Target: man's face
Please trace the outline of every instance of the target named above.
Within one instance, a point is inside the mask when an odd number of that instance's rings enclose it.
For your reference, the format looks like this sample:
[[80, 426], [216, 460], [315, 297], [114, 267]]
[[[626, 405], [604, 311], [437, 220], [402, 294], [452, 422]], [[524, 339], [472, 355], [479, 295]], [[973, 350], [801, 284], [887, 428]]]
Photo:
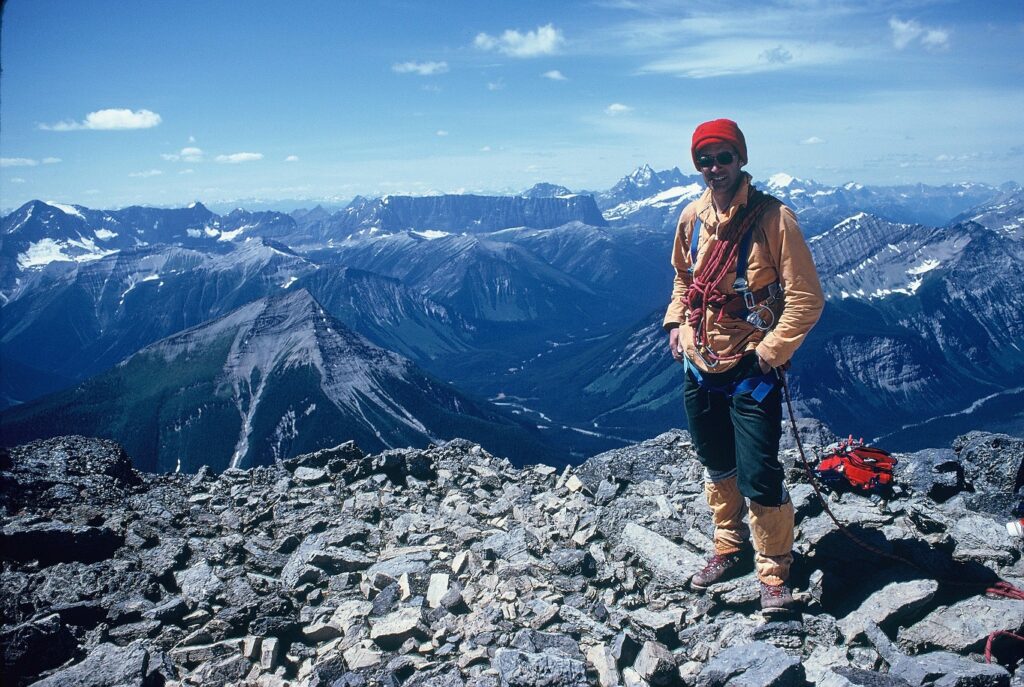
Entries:
[[[707, 185], [714, 193], [721, 193], [729, 191], [735, 191], [739, 184], [741, 177], [741, 162], [735, 149], [729, 143], [715, 142], [701, 147], [698, 151], [698, 162], [706, 156], [711, 158], [711, 166], [702, 166], [700, 170]], [[728, 164], [723, 164], [716, 158], [723, 153], [730, 153], [733, 160]]]

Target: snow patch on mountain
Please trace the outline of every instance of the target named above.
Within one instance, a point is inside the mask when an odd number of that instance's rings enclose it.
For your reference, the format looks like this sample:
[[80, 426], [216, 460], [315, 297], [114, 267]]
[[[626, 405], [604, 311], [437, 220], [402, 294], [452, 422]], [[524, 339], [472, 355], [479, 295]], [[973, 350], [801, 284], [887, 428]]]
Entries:
[[646, 208], [669, 208], [676, 207], [700, 197], [704, 189], [700, 184], [694, 183], [683, 186], [676, 186], [640, 200], [623, 202], [603, 212], [605, 220], [612, 221], [624, 219]]
[[46, 204], [61, 211], [62, 212], [68, 215], [74, 216], [84, 220], [87, 218], [74, 206], [66, 204], [57, 203], [52, 201], [46, 201]]
[[97, 260], [117, 252], [116, 250], [105, 250], [98, 247], [92, 239], [84, 237], [78, 239], [58, 240], [47, 238], [30, 244], [27, 249], [18, 255], [17, 260], [18, 266], [21, 270], [42, 267], [56, 261], [75, 262], [84, 262]]
[[422, 231], [411, 231], [412, 234], [427, 240], [433, 240], [452, 235], [451, 233], [437, 230], [424, 230]]

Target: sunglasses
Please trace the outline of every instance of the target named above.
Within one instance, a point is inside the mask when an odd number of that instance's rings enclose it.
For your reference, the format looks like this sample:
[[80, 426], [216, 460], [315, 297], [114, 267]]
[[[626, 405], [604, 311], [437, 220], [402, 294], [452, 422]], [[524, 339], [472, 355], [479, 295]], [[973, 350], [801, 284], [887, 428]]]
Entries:
[[736, 157], [733, 153], [726, 151], [721, 152], [716, 155], [712, 155], [706, 154], [698, 156], [697, 161], [700, 168], [711, 168], [716, 162], [720, 166], [726, 166], [732, 164]]

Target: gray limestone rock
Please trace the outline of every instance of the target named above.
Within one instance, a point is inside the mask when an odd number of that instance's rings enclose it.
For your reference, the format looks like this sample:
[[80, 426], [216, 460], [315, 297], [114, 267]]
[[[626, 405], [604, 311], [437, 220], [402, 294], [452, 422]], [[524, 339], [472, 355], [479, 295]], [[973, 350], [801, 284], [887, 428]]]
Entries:
[[531, 629], [525, 629], [517, 632], [512, 642], [513, 647], [527, 653], [548, 653], [552, 652], [561, 654], [570, 658], [582, 659], [583, 655], [577, 641], [568, 636], [562, 634], [542, 632]]
[[2, 675], [13, 684], [60, 665], [73, 656], [76, 645], [73, 636], [61, 621], [58, 614], [51, 615], [0, 630], [0, 656], [2, 656]]
[[783, 650], [763, 642], [755, 642], [748, 644], [729, 648], [716, 655], [701, 671], [697, 677], [696, 687], [802, 687], [805, 683], [805, 674], [799, 658], [792, 656]]
[[907, 486], [916, 493], [925, 495], [937, 502], [944, 502], [962, 491], [966, 486], [964, 475], [964, 468], [956, 454], [950, 449], [925, 449], [909, 455], [899, 461], [894, 470], [894, 478], [897, 483]]
[[817, 687], [913, 687], [910, 683], [897, 676], [875, 672], [849, 666], [834, 667], [824, 674], [816, 683]]
[[681, 683], [673, 656], [667, 647], [658, 642], [650, 641], [644, 643], [632, 667], [640, 677], [652, 686], [663, 687], [673, 686]]
[[371, 621], [370, 637], [380, 648], [394, 650], [410, 639], [421, 640], [429, 636], [429, 630], [423, 623], [423, 613], [421, 608], [408, 607], [400, 609], [379, 619]]
[[633, 552], [658, 581], [666, 585], [681, 587], [685, 586], [691, 577], [703, 567], [704, 563], [702, 558], [662, 536], [633, 522], [628, 522], [621, 534], [620, 542], [622, 546]]
[[685, 450], [691, 445], [688, 432], [672, 430], [635, 446], [609, 451], [590, 458], [577, 468], [576, 473], [580, 480], [593, 492], [597, 492], [602, 481], [608, 478], [621, 482], [635, 483], [655, 479], [662, 475], [662, 466], [683, 463], [689, 460], [696, 462], [692, 453]]
[[947, 607], [938, 608], [916, 624], [899, 631], [899, 645], [916, 652], [928, 649], [943, 649], [955, 652], [975, 651], [981, 649], [989, 634], [996, 631], [1007, 631], [1019, 633], [1024, 627], [1024, 606], [1017, 600], [998, 598], [972, 597]]
[[948, 532], [957, 544], [953, 555], [956, 560], [981, 562], [994, 561], [1004, 565], [1010, 564], [1020, 556], [1018, 543], [1008, 536], [1004, 524], [991, 518], [975, 514], [967, 514], [954, 522]]
[[898, 582], [889, 584], [867, 598], [858, 609], [839, 621], [838, 625], [848, 644], [860, 638], [869, 622], [885, 627], [891, 622], [897, 622], [911, 618], [924, 606], [931, 601], [938, 589], [938, 583], [933, 580], [917, 580], [909, 582]]
[[41, 687], [63, 687], [71, 685], [78, 687], [145, 687], [148, 683], [147, 678], [150, 659], [149, 653], [140, 642], [135, 642], [127, 646], [121, 647], [110, 644], [101, 644], [95, 647], [84, 660], [69, 667], [64, 668], [33, 685]]
[[998, 665], [981, 663], [947, 652], [931, 652], [909, 658], [915, 665], [915, 669], [909, 669], [900, 665], [894, 665], [889, 672], [898, 677], [923, 677], [923, 682], [914, 682], [915, 687], [919, 684], [934, 685], [934, 687], [1010, 687], [1010, 673], [1004, 668]]
[[203, 560], [185, 570], [174, 573], [174, 577], [184, 599], [193, 605], [210, 602], [217, 593], [223, 589], [224, 583], [216, 574], [211, 566]]
[[982, 509], [994, 513], [1005, 513], [1015, 491], [1024, 485], [1024, 438], [1011, 437], [1004, 434], [993, 434], [982, 432], [972, 432], [957, 438], [952, 446], [964, 467], [966, 479], [978, 496], [974, 501], [977, 506], [989, 506]]
[[586, 665], [583, 660], [572, 659], [557, 653], [530, 653], [517, 650], [501, 648], [497, 650], [492, 660], [492, 667], [497, 671], [502, 687], [587, 687], [589, 683], [586, 674]]

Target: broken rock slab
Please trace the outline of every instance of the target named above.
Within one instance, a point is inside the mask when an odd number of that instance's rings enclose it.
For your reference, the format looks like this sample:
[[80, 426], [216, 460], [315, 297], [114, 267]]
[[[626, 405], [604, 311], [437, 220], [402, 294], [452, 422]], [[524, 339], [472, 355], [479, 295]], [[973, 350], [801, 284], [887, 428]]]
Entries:
[[933, 599], [939, 584], [933, 580], [916, 580], [908, 582], [897, 582], [887, 585], [867, 598], [859, 608], [838, 622], [839, 627], [848, 644], [854, 642], [864, 634], [868, 621], [885, 628], [890, 623], [910, 618]]
[[145, 684], [150, 657], [148, 651], [137, 641], [125, 647], [119, 647], [112, 644], [101, 644], [94, 648], [83, 661], [61, 670], [40, 681], [32, 683], [38, 687], [64, 687], [72, 685], [79, 687], [141, 686]]
[[973, 597], [946, 607], [938, 608], [919, 622], [899, 632], [898, 641], [903, 648], [915, 653], [930, 649], [941, 649], [961, 653], [981, 650], [990, 633], [998, 631], [1020, 632], [1024, 627], [1024, 605], [1019, 600], [998, 598]]
[[790, 655], [785, 651], [764, 642], [753, 643], [731, 647], [718, 654], [708, 662], [697, 676], [696, 687], [804, 687], [806, 682], [804, 670], [799, 658]]
[[502, 687], [586, 687], [590, 684], [586, 674], [586, 665], [584, 661], [570, 658], [558, 653], [530, 653], [512, 649], [501, 648], [497, 650], [492, 661], [492, 666], [497, 672]]
[[370, 638], [381, 648], [391, 650], [397, 649], [407, 640], [411, 638], [422, 640], [429, 637], [429, 630], [423, 623], [423, 613], [421, 608], [406, 607], [371, 622]]
[[905, 680], [914, 687], [925, 685], [937, 687], [1010, 687], [1010, 673], [1000, 665], [980, 663], [949, 652], [931, 652], [899, 660], [890, 667], [890, 674]]
[[633, 522], [627, 522], [620, 538], [620, 543], [637, 556], [658, 582], [668, 586], [685, 586], [693, 575], [703, 567], [704, 563], [698, 556], [661, 535]]

